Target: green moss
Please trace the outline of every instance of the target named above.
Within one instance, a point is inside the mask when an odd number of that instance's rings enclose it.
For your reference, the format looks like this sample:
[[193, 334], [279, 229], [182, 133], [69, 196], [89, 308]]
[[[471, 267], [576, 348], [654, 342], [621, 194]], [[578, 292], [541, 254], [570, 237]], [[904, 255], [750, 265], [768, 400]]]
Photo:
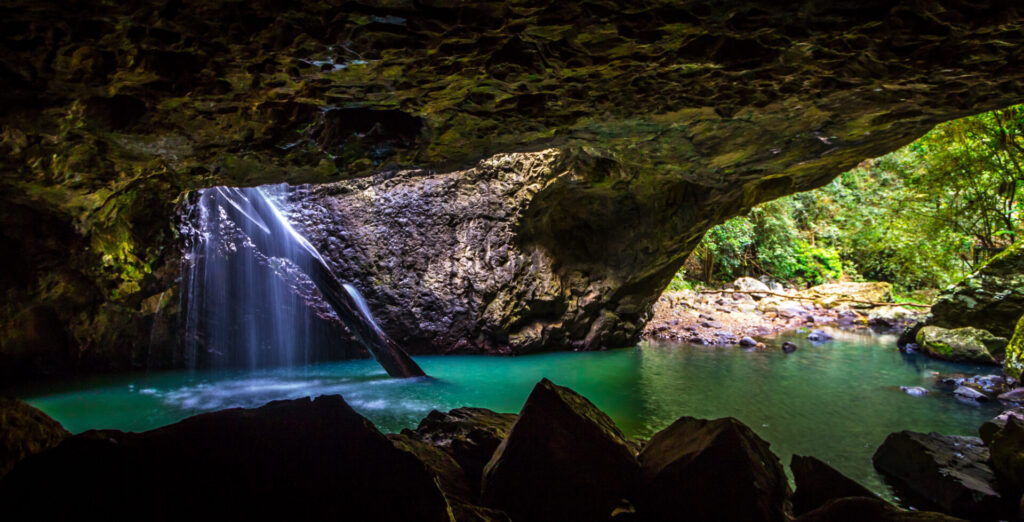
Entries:
[[1006, 349], [1006, 354], [1004, 364], [1004, 373], [1008, 376], [1021, 379], [1024, 368], [1024, 316], [1022, 316], [1016, 326], [1013, 337]]

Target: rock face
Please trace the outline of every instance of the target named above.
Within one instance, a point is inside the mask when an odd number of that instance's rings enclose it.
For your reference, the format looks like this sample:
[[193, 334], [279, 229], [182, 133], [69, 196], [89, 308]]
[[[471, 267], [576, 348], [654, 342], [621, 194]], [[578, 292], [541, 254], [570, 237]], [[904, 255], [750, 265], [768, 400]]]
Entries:
[[937, 358], [957, 362], [967, 362], [985, 364], [998, 364], [1002, 358], [1008, 342], [1006, 338], [998, 337], [986, 331], [971, 327], [964, 327], [952, 329], [947, 329], [935, 326], [925, 326], [918, 331], [916, 338], [917, 343], [927, 355]]
[[751, 520], [779, 521], [787, 520], [788, 480], [778, 459], [769, 449], [769, 445], [740, 422], [732, 418], [707, 420], [683, 417], [651, 438], [639, 455], [641, 466], [641, 481], [634, 498], [637, 513], [646, 520]]
[[17, 399], [0, 397], [0, 479], [20, 461], [27, 457], [55, 446], [71, 434], [56, 421], [37, 409]]
[[793, 474], [796, 487], [791, 500], [793, 514], [798, 516], [824, 505], [831, 500], [848, 497], [864, 497], [874, 499], [878, 498], [875, 494], [855, 481], [845, 476], [827, 464], [814, 457], [794, 455], [791, 460], [790, 467]]
[[273, 402], [256, 409], [234, 409], [199, 415], [160, 429], [137, 434], [112, 431], [91, 431], [67, 439], [55, 448], [25, 460], [0, 482], [0, 496], [6, 514], [16, 518], [71, 519], [85, 506], [99, 518], [124, 518], [124, 514], [152, 513], [155, 506], [160, 506], [159, 516], [205, 518], [213, 516], [264, 518], [282, 516], [323, 517], [369, 520], [449, 520], [446, 503], [431, 474], [415, 456], [397, 448], [368, 421], [351, 409], [340, 396]]
[[569, 389], [558, 386], [544, 378], [532, 391], [515, 423], [485, 468], [482, 491], [483, 504], [506, 511], [512, 520], [523, 521], [554, 520], [600, 520], [608, 517], [616, 505], [630, 492], [637, 475], [637, 462], [631, 446], [609, 417], [584, 398]]
[[1018, 242], [993, 258], [973, 274], [944, 291], [931, 309], [932, 317], [928, 324], [950, 328], [970, 326], [986, 330], [998, 336], [1009, 338], [1014, 334], [1014, 327], [1024, 313], [1024, 242]]
[[925, 505], [920, 507], [936, 506], [944, 512], [971, 519], [997, 520], [1008, 513], [1003, 499], [997, 491], [995, 475], [988, 463], [989, 451], [978, 437], [947, 436], [935, 433], [928, 434], [905, 431], [900, 431], [889, 435], [873, 456], [874, 466], [902, 491], [910, 497], [911, 504], [920, 499]]
[[[459, 243], [443, 242], [415, 259], [416, 267], [387, 266], [395, 257], [367, 255], [372, 264], [351, 275], [382, 311], [409, 285], [402, 278], [450, 277], [458, 297], [446, 312], [431, 311], [440, 282], [426, 285], [407, 298], [409, 308], [428, 312], [408, 337], [433, 345], [438, 323], [483, 335], [468, 342], [521, 349], [626, 343], [640, 327], [649, 306], [707, 228], [768, 199], [816, 187], [859, 162], [902, 146], [942, 121], [1018, 102], [1024, 93], [1024, 71], [1006, 65], [1022, 62], [1024, 21], [1012, 1], [916, 7], [871, 0], [852, 9], [832, 3], [771, 6], [705, 1], [643, 5], [611, 0], [581, 3], [532, 0], [508, 4], [491, 2], [251, 2], [183, 0], [140, 3], [13, 0], [4, 4], [0, 67], [0, 238], [7, 248], [0, 283], [0, 372], [2, 377], [81, 370], [174, 365], [178, 253], [174, 247], [175, 198], [186, 190], [215, 185], [328, 182], [380, 173], [367, 183], [383, 192], [426, 190], [408, 168], [455, 173], [497, 153], [558, 148], [549, 176], [521, 178], [541, 184], [531, 198], [514, 202], [521, 215], [471, 223], [474, 213], [455, 214], [454, 232], [488, 228], [493, 255], [468, 268]], [[428, 237], [438, 220], [419, 221], [425, 210], [394, 207], [393, 221], [376, 229]], [[465, 174], [457, 190], [479, 195], [482, 207], [506, 200], [482, 196], [491, 186], [478, 173]], [[487, 293], [509, 277], [526, 288]], [[521, 264], [536, 257], [536, 275]], [[388, 324], [408, 324], [408, 318], [396, 315]], [[370, 272], [387, 276], [367, 285]]]

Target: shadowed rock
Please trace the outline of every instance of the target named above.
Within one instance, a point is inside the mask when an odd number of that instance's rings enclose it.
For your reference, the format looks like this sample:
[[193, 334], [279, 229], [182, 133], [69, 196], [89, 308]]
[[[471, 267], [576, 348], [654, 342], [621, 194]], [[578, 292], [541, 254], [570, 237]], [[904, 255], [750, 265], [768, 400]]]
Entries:
[[86, 508], [91, 516], [117, 519], [146, 513], [159, 517], [300, 518], [321, 517], [360, 520], [449, 520], [446, 503], [431, 474], [416, 457], [397, 448], [368, 421], [349, 407], [339, 395], [273, 402], [256, 409], [233, 409], [195, 416], [175, 424], [147, 432], [92, 431], [69, 438], [55, 448], [25, 460], [0, 483], [0, 496], [6, 515], [47, 519], [75, 518]]
[[20, 400], [10, 398], [0, 397], [0, 479], [19, 462], [29, 456], [55, 446], [71, 434], [59, 423], [42, 412]]
[[1005, 503], [996, 488], [996, 478], [989, 464], [989, 451], [978, 437], [947, 436], [936, 433], [927, 434], [908, 431], [891, 433], [876, 452], [872, 459], [875, 467], [908, 498], [908, 502], [928, 507], [935, 506], [943, 512], [972, 519], [997, 519], [1007, 514]]
[[544, 378], [532, 391], [508, 435], [498, 448], [484, 470], [482, 493], [484, 504], [505, 510], [515, 521], [560, 520], [598, 520], [608, 517], [614, 508], [629, 492], [637, 475], [637, 462], [628, 442], [609, 417], [583, 397]]
[[650, 439], [640, 454], [641, 478], [634, 500], [638, 514], [647, 520], [753, 520], [782, 521], [787, 519], [789, 489], [788, 480], [778, 458], [769, 450], [769, 445], [746, 426], [733, 418], [710, 420], [682, 417]]
[[1009, 418], [1015, 418], [1019, 421], [1024, 422], [1024, 407], [1017, 407], [1002, 412], [998, 415], [982, 424], [979, 430], [980, 437], [986, 446], [991, 447], [992, 442], [996, 434], [1005, 427]]
[[1020, 497], [1024, 491], [1024, 422], [1019, 417], [1010, 415], [1006, 418], [1004, 426], [993, 434], [988, 445], [991, 457], [991, 465], [997, 476], [1007, 498], [1015, 499]]
[[402, 434], [436, 447], [451, 456], [465, 471], [471, 489], [475, 496], [479, 494], [484, 467], [488, 463], [517, 418], [516, 414], [499, 413], [483, 408], [462, 407], [443, 413], [435, 410], [430, 412], [420, 423], [416, 430], [403, 430]]
[[875, 494], [860, 484], [842, 474], [824, 462], [812, 456], [806, 456], [793, 455], [790, 465], [796, 485], [796, 489], [792, 497], [792, 510], [794, 515], [799, 515], [815, 509], [834, 499], [849, 497], [864, 497], [872, 499], [879, 498]]

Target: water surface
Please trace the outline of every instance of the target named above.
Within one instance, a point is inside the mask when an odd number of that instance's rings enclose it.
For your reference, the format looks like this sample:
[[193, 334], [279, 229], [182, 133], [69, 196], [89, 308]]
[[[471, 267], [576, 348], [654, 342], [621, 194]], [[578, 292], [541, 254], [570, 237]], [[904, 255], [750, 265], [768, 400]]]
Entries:
[[897, 385], [935, 387], [934, 372], [960, 371], [990, 373], [995, 368], [957, 365], [923, 357], [900, 355], [892, 337], [832, 330], [835, 340], [816, 346], [795, 333], [781, 335], [775, 342], [792, 339], [800, 347], [796, 353], [748, 352], [738, 348], [710, 348], [676, 344], [643, 343], [636, 348], [584, 353], [559, 353], [514, 357], [466, 356], [424, 356], [414, 358], [433, 379], [391, 380], [373, 360], [359, 360], [264, 371], [168, 372], [95, 378], [44, 390], [26, 390], [27, 401], [57, 419], [74, 433], [97, 427], [139, 431], [165, 425], [197, 413], [232, 407], [255, 407], [273, 400], [338, 393], [386, 433], [414, 426], [432, 409], [446, 410], [465, 405], [518, 412], [534, 384], [543, 377], [582, 393], [611, 416], [629, 436], [649, 437], [682, 415], [710, 418], [733, 416], [752, 427], [787, 464], [792, 453], [817, 456], [853, 478], [889, 497], [886, 487], [871, 466], [870, 457], [888, 433], [904, 429], [976, 436], [978, 425], [999, 412], [1000, 405], [967, 405], [943, 392], [917, 398], [898, 391]]

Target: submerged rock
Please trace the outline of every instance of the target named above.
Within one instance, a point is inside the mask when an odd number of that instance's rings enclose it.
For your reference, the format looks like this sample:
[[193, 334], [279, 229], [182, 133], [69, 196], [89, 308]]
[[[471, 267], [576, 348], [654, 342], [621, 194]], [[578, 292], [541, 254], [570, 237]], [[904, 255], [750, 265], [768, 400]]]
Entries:
[[936, 433], [925, 434], [908, 431], [891, 433], [872, 457], [874, 466], [892, 483], [907, 496], [909, 502], [924, 501], [924, 507], [935, 506], [945, 513], [972, 519], [996, 519], [1006, 514], [1006, 506], [997, 489], [995, 476], [988, 463], [989, 451], [978, 437], [947, 436]]
[[833, 336], [823, 330], [819, 329], [814, 329], [809, 335], [808, 333], [807, 339], [813, 342], [820, 343], [832, 340]]
[[796, 486], [792, 499], [792, 510], [794, 515], [799, 515], [815, 509], [834, 499], [850, 497], [864, 497], [874, 499], [879, 499], [875, 494], [860, 484], [842, 474], [824, 462], [812, 456], [805, 456], [793, 455], [790, 464]]
[[18, 463], [25, 458], [55, 446], [71, 435], [62, 425], [39, 410], [18, 399], [0, 397], [0, 479]]
[[707, 420], [683, 417], [652, 437], [640, 453], [641, 479], [634, 498], [637, 513], [644, 520], [752, 520], [781, 521], [787, 519], [789, 485], [781, 464], [765, 442], [746, 426], [732, 418]]
[[92, 431], [68, 438], [57, 447], [26, 460], [0, 482], [0, 499], [7, 515], [47, 519], [80, 517], [82, 506], [89, 506], [90, 516], [116, 519], [148, 513], [161, 518], [293, 518], [322, 517], [367, 520], [449, 520], [447, 504], [432, 475], [414, 455], [399, 449], [339, 396], [272, 402], [257, 409], [232, 409], [194, 416], [173, 425], [146, 432]]
[[899, 389], [909, 395], [916, 396], [923, 396], [927, 395], [931, 392], [923, 387], [915, 386], [910, 387], [906, 386], [900, 386]]
[[484, 504], [507, 512], [514, 521], [552, 520], [597, 520], [606, 518], [631, 489], [636, 479], [638, 467], [631, 445], [609, 417], [583, 397], [544, 378], [532, 391], [516, 421], [484, 470], [482, 496]]
[[783, 352], [789, 354], [797, 351], [797, 345], [789, 341], [783, 343], [781, 347]]
[[956, 362], [966, 362], [982, 364], [998, 364], [997, 358], [1001, 359], [1007, 343], [1005, 338], [995, 336], [986, 331], [971, 327], [948, 329], [935, 326], [925, 326], [918, 331], [916, 338], [917, 343], [921, 346], [924, 353], [935, 358]]
[[403, 434], [434, 446], [448, 454], [464, 469], [474, 494], [479, 494], [484, 468], [517, 419], [517, 414], [499, 413], [483, 408], [462, 407], [443, 413], [435, 410], [430, 412], [420, 423], [416, 430], [403, 430]]
[[878, 522], [963, 522], [963, 519], [936, 512], [914, 510], [910, 511], [901, 509], [877, 498], [858, 497], [834, 499], [822, 506], [795, 519], [795, 522], [863, 522], [867, 521]]

